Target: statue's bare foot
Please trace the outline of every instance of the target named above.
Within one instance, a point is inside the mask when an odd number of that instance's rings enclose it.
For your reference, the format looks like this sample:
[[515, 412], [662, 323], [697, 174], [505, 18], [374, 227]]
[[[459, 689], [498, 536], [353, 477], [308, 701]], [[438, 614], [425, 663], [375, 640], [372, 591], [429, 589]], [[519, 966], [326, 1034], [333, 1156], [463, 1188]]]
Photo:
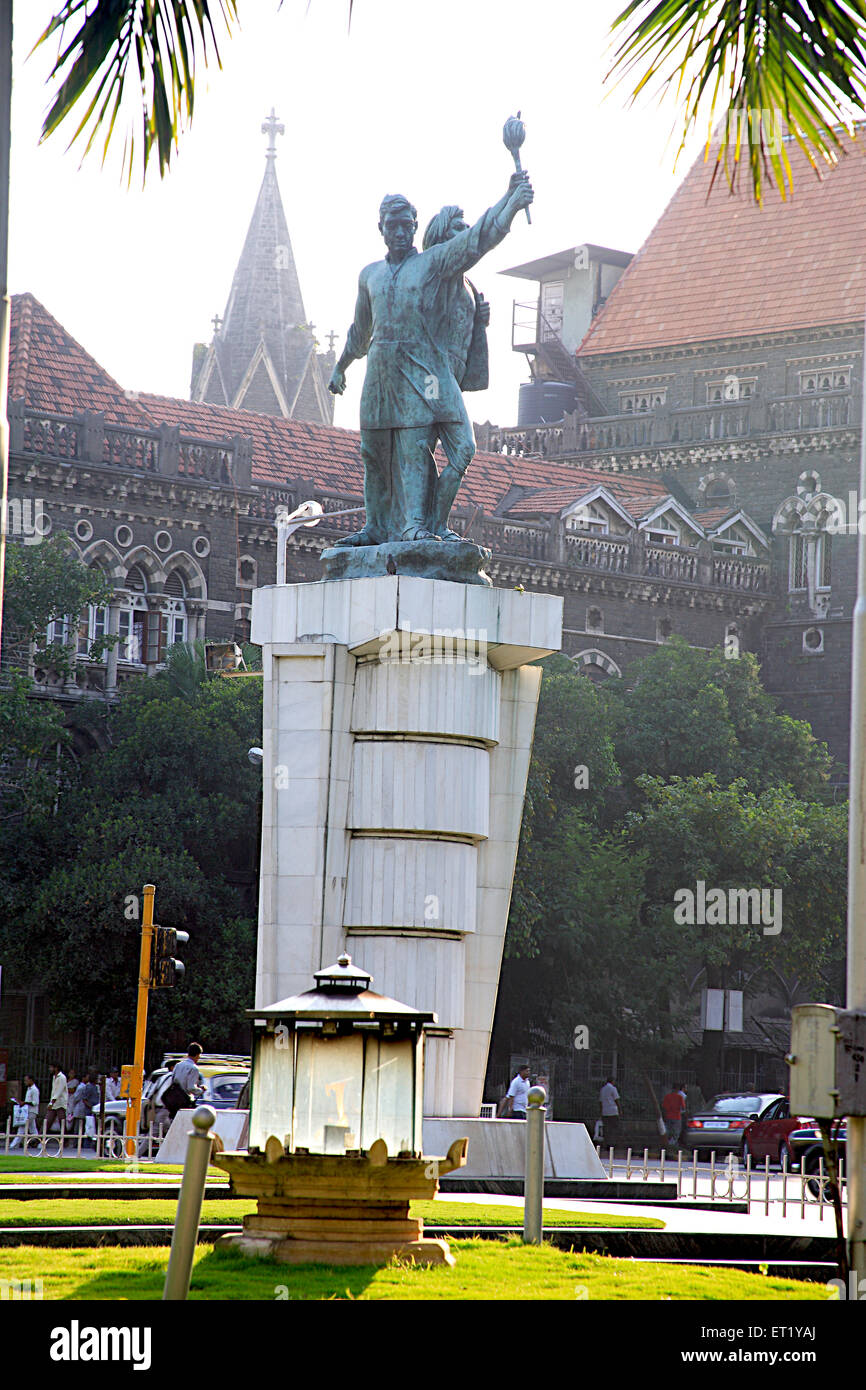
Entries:
[[423, 525], [418, 525], [407, 528], [402, 534], [401, 541], [413, 541], [431, 539], [436, 540], [441, 539]]
[[364, 527], [361, 531], [338, 539], [334, 542], [334, 546], [363, 546], [380, 544], [382, 538], [368, 527]]

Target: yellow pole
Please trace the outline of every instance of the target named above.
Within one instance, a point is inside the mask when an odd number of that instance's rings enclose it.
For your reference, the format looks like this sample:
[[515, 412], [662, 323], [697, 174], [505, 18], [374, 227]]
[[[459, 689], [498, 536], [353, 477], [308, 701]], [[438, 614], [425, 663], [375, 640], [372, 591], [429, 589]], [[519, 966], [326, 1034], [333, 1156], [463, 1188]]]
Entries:
[[142, 888], [144, 896], [137, 1004], [134, 1062], [128, 1086], [126, 1128], [126, 1153], [128, 1158], [135, 1158], [137, 1154], [137, 1138], [140, 1122], [143, 1081], [153, 927], [155, 885], [147, 884]]

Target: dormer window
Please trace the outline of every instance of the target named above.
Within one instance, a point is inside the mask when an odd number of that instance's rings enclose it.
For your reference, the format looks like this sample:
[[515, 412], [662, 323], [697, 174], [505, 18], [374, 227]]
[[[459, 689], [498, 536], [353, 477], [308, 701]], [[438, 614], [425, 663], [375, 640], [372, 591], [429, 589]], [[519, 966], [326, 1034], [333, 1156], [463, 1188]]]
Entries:
[[588, 505], [582, 506], [566, 518], [566, 526], [568, 530], [587, 531], [605, 535], [609, 534], [609, 517], [595, 502]]

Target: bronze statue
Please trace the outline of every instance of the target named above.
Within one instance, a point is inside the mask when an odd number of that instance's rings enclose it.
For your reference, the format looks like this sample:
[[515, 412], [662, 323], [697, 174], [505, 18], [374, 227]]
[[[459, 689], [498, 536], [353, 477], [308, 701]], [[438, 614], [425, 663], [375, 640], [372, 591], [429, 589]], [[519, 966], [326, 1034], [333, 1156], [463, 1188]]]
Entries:
[[[369, 547], [387, 542], [460, 539], [447, 529], [447, 518], [463, 475], [474, 452], [474, 441], [460, 390], [470, 361], [472, 328], [467, 343], [468, 311], [464, 274], [506, 236], [515, 215], [533, 201], [533, 191], [526, 172], [513, 173], [506, 194], [471, 227], [465, 226], [460, 209], [454, 208], [442, 241], [433, 241], [420, 252], [412, 245], [417, 227], [416, 209], [401, 195], [386, 197], [381, 204], [379, 227], [388, 249], [386, 258], [361, 270], [354, 320], [328, 386], [337, 395], [345, 389], [345, 370], [355, 360], [368, 356], [360, 412], [366, 524], [360, 532], [336, 544]], [[449, 463], [438, 477], [432, 452], [440, 438]]]

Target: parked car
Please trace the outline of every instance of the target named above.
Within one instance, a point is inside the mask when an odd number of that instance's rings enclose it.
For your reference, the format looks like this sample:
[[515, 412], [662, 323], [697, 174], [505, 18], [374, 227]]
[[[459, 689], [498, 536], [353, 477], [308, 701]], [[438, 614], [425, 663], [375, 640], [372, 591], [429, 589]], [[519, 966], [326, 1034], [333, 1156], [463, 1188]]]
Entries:
[[681, 1142], [683, 1148], [694, 1150], [699, 1158], [712, 1152], [741, 1154], [745, 1132], [753, 1121], [765, 1119], [770, 1111], [778, 1107], [778, 1103], [786, 1101], [785, 1097], [778, 1093], [739, 1092], [722, 1093], [713, 1098], [706, 1107], [686, 1120]]
[[[807, 1188], [811, 1196], [817, 1199], [830, 1200], [826, 1174], [827, 1170], [820, 1127], [814, 1119], [800, 1119], [798, 1126], [789, 1133], [788, 1142], [802, 1171], [810, 1176], [807, 1182]], [[835, 1133], [838, 1157], [841, 1162], [845, 1161], [847, 1129], [844, 1119]]]
[[[205, 1083], [205, 1089], [199, 1103], [207, 1104], [218, 1110], [238, 1108], [238, 1100], [249, 1076], [249, 1067], [231, 1066], [222, 1062], [206, 1062], [199, 1060], [198, 1067]], [[160, 1101], [171, 1083], [172, 1068], [163, 1066], [150, 1073], [142, 1089], [141, 1128], [145, 1132], [151, 1124], [169, 1126], [171, 1118]], [[106, 1134], [123, 1134], [125, 1130], [127, 1107], [126, 1100], [106, 1101], [104, 1130]], [[94, 1112], [98, 1116], [101, 1108], [97, 1105]]]
[[743, 1136], [741, 1157], [744, 1164], [750, 1156], [753, 1164], [769, 1162], [782, 1166], [783, 1160], [787, 1159], [787, 1168], [792, 1169], [799, 1167], [802, 1148], [791, 1136], [801, 1131], [803, 1126], [814, 1124], [811, 1120], [791, 1115], [788, 1099], [783, 1097], [774, 1102], [758, 1119], [749, 1124]]

